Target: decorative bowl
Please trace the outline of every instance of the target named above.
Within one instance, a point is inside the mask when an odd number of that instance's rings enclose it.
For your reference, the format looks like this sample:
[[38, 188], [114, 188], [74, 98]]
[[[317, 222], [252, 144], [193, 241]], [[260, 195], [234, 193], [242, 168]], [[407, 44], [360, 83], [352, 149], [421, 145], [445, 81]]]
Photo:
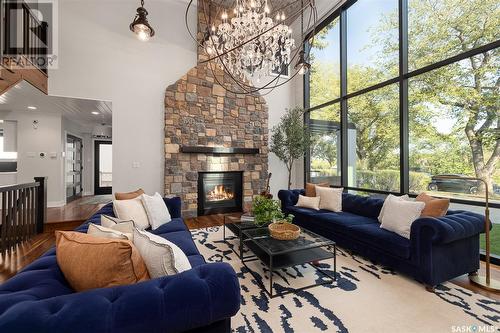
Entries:
[[300, 227], [297, 226], [293, 224], [287, 223], [273, 223], [268, 226], [268, 227], [271, 237], [275, 239], [282, 240], [293, 240], [298, 238], [300, 234], [301, 230]]

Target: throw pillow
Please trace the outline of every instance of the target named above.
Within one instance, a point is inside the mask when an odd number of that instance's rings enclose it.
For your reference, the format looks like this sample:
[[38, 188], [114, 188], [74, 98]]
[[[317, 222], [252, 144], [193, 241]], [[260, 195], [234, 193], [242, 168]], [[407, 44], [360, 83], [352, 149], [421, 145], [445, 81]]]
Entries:
[[164, 276], [176, 274], [192, 268], [187, 257], [179, 247], [173, 243], [161, 237], [145, 231], [136, 229], [134, 231], [134, 243], [144, 260], [151, 278], [156, 278]]
[[308, 208], [312, 209], [319, 210], [320, 198], [321, 197], [310, 197], [299, 195], [299, 197], [298, 201], [296, 205], [298, 207]]
[[108, 287], [131, 284], [149, 279], [148, 271], [144, 262], [134, 245], [129, 240], [101, 238], [78, 232], [68, 232], [56, 231], [56, 256], [57, 262], [64, 276], [73, 289], [78, 292], [91, 289]]
[[446, 215], [450, 204], [450, 199], [439, 198], [435, 198], [426, 194], [427, 193], [422, 193], [417, 196], [416, 201], [423, 202], [426, 204], [420, 216], [441, 217]]
[[126, 233], [116, 230], [91, 223], [90, 223], [88, 227], [87, 234], [97, 237], [116, 239], [121, 239], [132, 240], [132, 233]]
[[135, 223], [131, 220], [123, 220], [107, 215], [101, 215], [101, 226], [108, 228], [128, 234], [133, 234], [134, 224]]
[[425, 206], [423, 202], [408, 201], [402, 200], [388, 200], [385, 204], [386, 206], [380, 227], [398, 234], [403, 237], [410, 239], [411, 227], [412, 224], [420, 215]]
[[305, 196], [310, 197], [316, 197], [316, 186], [324, 187], [328, 187], [331, 185], [327, 182], [322, 182], [324, 183], [313, 184], [315, 183], [306, 183], [305, 192]]
[[162, 225], [171, 221], [171, 217], [167, 207], [162, 197], [159, 193], [155, 193], [155, 195], [151, 196], [144, 194], [141, 197], [142, 202], [148, 217], [149, 223], [153, 231]]
[[336, 212], [342, 212], [342, 198], [343, 188], [332, 188], [326, 187], [316, 186], [316, 196], [320, 197], [320, 201], [319, 208], [328, 210]]
[[381, 223], [384, 215], [386, 204], [389, 200], [403, 201], [410, 201], [410, 199], [408, 195], [398, 196], [394, 196], [396, 195], [389, 194], [386, 198], [384, 202], [378, 217], [378, 221]]
[[115, 200], [128, 200], [136, 198], [145, 193], [142, 189], [138, 189], [138, 190], [130, 192], [121, 192], [123, 193], [117, 192], [115, 194]]
[[145, 229], [149, 227], [149, 222], [148, 217], [143, 205], [140, 197], [128, 200], [113, 200], [113, 206], [114, 212], [117, 217], [122, 220], [132, 220], [135, 226], [140, 229]]

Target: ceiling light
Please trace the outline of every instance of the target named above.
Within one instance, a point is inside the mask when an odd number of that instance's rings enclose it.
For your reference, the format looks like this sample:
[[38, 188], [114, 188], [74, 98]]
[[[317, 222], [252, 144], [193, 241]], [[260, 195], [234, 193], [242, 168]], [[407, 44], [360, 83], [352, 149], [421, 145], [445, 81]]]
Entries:
[[131, 31], [135, 33], [138, 39], [142, 41], [147, 41], [156, 34], [154, 30], [149, 23], [147, 19], [148, 12], [144, 7], [144, 0], [141, 0], [141, 7], [137, 8], [137, 13], [133, 21], [129, 27]]
[[95, 111], [90, 112], [94, 115], [99, 115], [100, 113], [96, 111]]
[[35, 110], [38, 108], [34, 106], [28, 106], [27, 108], [31, 110]]

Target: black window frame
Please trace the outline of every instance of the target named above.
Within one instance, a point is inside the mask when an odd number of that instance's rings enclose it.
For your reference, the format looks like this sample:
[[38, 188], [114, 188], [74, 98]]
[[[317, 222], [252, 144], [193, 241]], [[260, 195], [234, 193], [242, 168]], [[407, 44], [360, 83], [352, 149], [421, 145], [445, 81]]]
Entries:
[[[341, 137], [341, 186], [346, 190], [359, 191], [377, 194], [391, 194], [417, 196], [409, 192], [409, 175], [410, 171], [409, 160], [409, 104], [408, 83], [410, 79], [414, 77], [500, 47], [500, 39], [411, 71], [409, 71], [408, 60], [408, 54], [409, 4], [409, 0], [398, 0], [398, 17], [399, 23], [398, 27], [399, 37], [399, 75], [384, 81], [348, 94], [347, 85], [347, 11], [355, 2], [367, 0], [348, 0], [321, 22], [304, 40], [309, 41], [313, 33], [320, 31], [336, 18], [340, 19], [340, 97], [313, 107], [310, 106], [310, 71], [303, 78], [304, 96], [303, 100], [305, 112], [304, 120], [307, 125], [310, 118], [309, 113], [337, 103], [340, 103]], [[348, 110], [348, 100], [353, 97], [361, 95], [396, 83], [399, 84], [399, 101], [400, 139], [400, 192], [392, 192], [348, 186], [348, 167], [347, 150]], [[304, 184], [309, 181], [311, 160], [310, 151], [306, 150], [304, 160]], [[476, 206], [485, 206], [479, 201], [473, 201], [462, 199], [451, 198], [451, 202]], [[500, 265], [500, 257], [492, 255], [492, 261]], [[500, 209], [500, 203], [490, 203], [489, 207]], [[307, 51], [311, 46], [307, 41], [304, 47]]]

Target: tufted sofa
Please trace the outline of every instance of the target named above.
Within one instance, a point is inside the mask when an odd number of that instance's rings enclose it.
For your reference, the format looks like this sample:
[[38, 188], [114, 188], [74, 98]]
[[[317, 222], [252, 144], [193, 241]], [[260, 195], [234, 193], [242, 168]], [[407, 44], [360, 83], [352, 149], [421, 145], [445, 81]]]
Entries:
[[[199, 253], [181, 216], [181, 202], [179, 198], [164, 199], [173, 219], [153, 232], [175, 243], [185, 252], [193, 268], [177, 275], [154, 279], [132, 285], [98, 289], [76, 293], [69, 286], [57, 264], [54, 247], [19, 273], [0, 286], [0, 332], [121, 332], [230, 332], [230, 318], [238, 312], [241, 298], [238, 280], [234, 271], [227, 263], [207, 263]], [[85, 233], [90, 223], [100, 224], [101, 214], [113, 215], [113, 205], [109, 203], [76, 230]]]
[[299, 194], [304, 195], [304, 190], [281, 190], [278, 195], [282, 205], [282, 210], [295, 216], [294, 223], [335, 241], [342, 247], [353, 250], [358, 253], [377, 262], [412, 276], [417, 280], [432, 288], [440, 283], [461, 275], [477, 271], [479, 267], [479, 236], [484, 230], [484, 216], [466, 211], [449, 211], [447, 215], [441, 218], [423, 217], [418, 219], [412, 224], [410, 239], [405, 238], [394, 233], [381, 228], [378, 219], [384, 200], [343, 193], [342, 202], [342, 212], [338, 213], [325, 210], [318, 211], [305, 208], [295, 207]]

